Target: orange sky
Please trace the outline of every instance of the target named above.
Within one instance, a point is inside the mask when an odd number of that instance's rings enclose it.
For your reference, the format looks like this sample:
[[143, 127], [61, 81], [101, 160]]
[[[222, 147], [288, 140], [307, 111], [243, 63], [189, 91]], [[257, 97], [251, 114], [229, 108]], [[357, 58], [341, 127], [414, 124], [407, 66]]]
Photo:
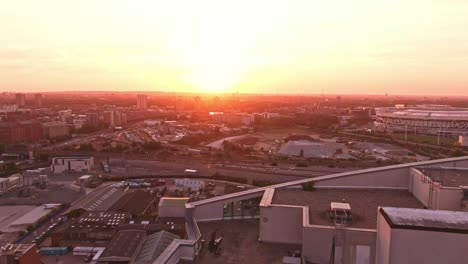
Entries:
[[199, 0], [195, 1], [177, 0], [165, 1], [149, 0], [28, 0], [0, 1], [0, 91], [129, 90], [208, 92], [291, 93], [318, 93], [343, 94], [353, 93], [366, 94], [466, 95], [468, 90], [468, 0], [383, 0], [329, 1], [307, 0], [253, 0], [247, 1]]

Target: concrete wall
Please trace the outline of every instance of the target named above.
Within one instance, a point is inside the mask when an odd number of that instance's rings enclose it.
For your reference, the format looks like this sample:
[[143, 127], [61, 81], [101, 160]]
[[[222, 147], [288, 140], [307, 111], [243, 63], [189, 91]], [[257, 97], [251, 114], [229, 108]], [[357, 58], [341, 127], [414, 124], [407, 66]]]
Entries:
[[353, 175], [341, 177], [330, 179], [322, 180], [315, 182], [314, 186], [321, 187], [340, 187], [344, 186], [349, 187], [376, 188], [392, 188], [407, 189], [408, 183], [409, 168], [400, 168], [396, 169], [392, 169], [380, 171], [376, 171], [360, 173]]
[[185, 213], [186, 209], [185, 206], [160, 206], [162, 205], [158, 206], [158, 216], [163, 217], [185, 217]]
[[419, 263], [436, 264], [443, 263], [458, 264], [465, 263], [468, 258], [468, 236], [465, 234], [417, 230], [391, 228], [385, 220], [380, 212], [378, 216], [377, 227], [376, 256], [376, 263], [381, 264], [410, 264]]
[[158, 258], [154, 263], [175, 264], [180, 263], [178, 262], [182, 259], [190, 260], [193, 259], [194, 255], [194, 248], [190, 246], [186, 245], [178, 245], [171, 254], [171, 255], [166, 258], [163, 258], [166, 256], [161, 256], [161, 258]]
[[[454, 211], [462, 210], [463, 204], [462, 205], [463, 197], [463, 189], [456, 187], [444, 187], [437, 183], [432, 183], [432, 181], [420, 171], [415, 169], [411, 169], [411, 179], [409, 185], [409, 190], [422, 204], [431, 209], [442, 210], [456, 210]], [[431, 183], [433, 187], [431, 191]]]
[[[302, 255], [305, 257], [307, 261], [313, 263], [328, 264], [330, 259], [333, 241], [333, 237], [335, 237], [335, 263], [348, 264], [375, 264], [374, 259], [376, 232], [372, 230], [358, 229], [335, 229], [334, 227], [324, 226], [307, 225], [303, 227], [303, 232]], [[362, 247], [368, 249], [369, 256], [363, 258], [361, 252]]]
[[453, 210], [455, 211], [462, 210], [463, 202], [463, 196], [464, 198], [463, 190], [460, 188], [456, 188], [440, 187], [435, 189], [435, 197], [437, 197], [436, 201], [436, 209], [441, 210]]
[[[410, 172], [411, 176], [410, 174], [409, 190], [414, 196], [417, 199], [425, 206], [426, 206], [431, 209], [431, 206], [429, 206], [429, 196], [430, 186], [429, 179], [423, 173], [418, 170], [412, 168]], [[422, 179], [426, 179], [425, 181]]]
[[376, 255], [375, 263], [380, 264], [390, 264], [390, 253], [391, 247], [390, 249], [391, 242], [390, 244], [391, 238], [391, 228], [385, 220], [381, 213], [378, 214], [377, 223], [376, 248], [375, 257]]
[[430, 264], [443, 263], [458, 264], [467, 263], [468, 255], [468, 236], [464, 234], [437, 232], [400, 229], [392, 229], [391, 234], [390, 260], [389, 264], [403, 264], [426, 263]]
[[292, 244], [302, 244], [303, 208], [304, 207], [298, 206], [270, 205], [266, 207], [260, 207], [260, 231], [259, 238], [261, 241], [268, 242]]
[[223, 214], [224, 204], [237, 201], [240, 201], [262, 196], [265, 191], [261, 190], [254, 192], [253, 193], [250, 189], [247, 194], [237, 196], [236, 194], [232, 195], [228, 195], [224, 196], [224, 199], [218, 199], [222, 197], [215, 197], [212, 202], [205, 200], [199, 201], [203, 203], [201, 205], [197, 205], [197, 202], [191, 204], [194, 206], [193, 213], [198, 223], [199, 222], [208, 221], [223, 220]]

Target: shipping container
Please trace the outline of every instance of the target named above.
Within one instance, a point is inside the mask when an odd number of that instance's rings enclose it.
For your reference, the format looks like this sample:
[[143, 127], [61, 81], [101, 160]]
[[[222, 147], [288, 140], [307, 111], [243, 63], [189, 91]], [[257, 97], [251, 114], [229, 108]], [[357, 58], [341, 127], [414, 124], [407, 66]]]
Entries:
[[67, 254], [68, 252], [68, 251], [67, 247], [44, 247], [40, 249], [40, 255], [43, 256], [62, 256]]

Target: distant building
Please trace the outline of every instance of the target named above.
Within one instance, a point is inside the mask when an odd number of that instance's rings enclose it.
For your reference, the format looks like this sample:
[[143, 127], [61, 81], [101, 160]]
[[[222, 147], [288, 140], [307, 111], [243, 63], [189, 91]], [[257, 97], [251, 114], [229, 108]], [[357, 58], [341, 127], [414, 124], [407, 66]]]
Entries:
[[42, 107], [43, 105], [43, 95], [40, 93], [38, 93], [34, 95], [35, 103], [36, 107]]
[[16, 99], [16, 105], [18, 105], [20, 107], [25, 106], [26, 103], [25, 94], [21, 93], [17, 93], [15, 97]]
[[41, 124], [36, 121], [23, 121], [19, 122], [0, 122], [0, 143], [8, 144], [25, 143], [33, 143], [38, 141], [44, 138]]
[[45, 137], [49, 139], [59, 138], [68, 136], [69, 134], [69, 128], [65, 123], [61, 122], [47, 122], [42, 124], [43, 129]]
[[407, 132], [421, 133], [435, 135], [451, 135], [456, 136], [468, 133], [468, 108], [461, 108], [444, 105], [421, 105], [411, 106], [397, 105], [394, 107], [386, 107], [376, 108], [376, 120], [374, 123], [374, 127], [377, 131], [390, 132]]
[[58, 114], [60, 118], [60, 119], [62, 122], [66, 122], [70, 120], [71, 120], [72, 116], [72, 110], [60, 110], [59, 112], [58, 110]]
[[142, 94], [138, 94], [140, 95], [137, 95], [137, 109], [147, 109], [147, 96]]
[[175, 197], [162, 197], [159, 202], [158, 209], [158, 216], [161, 217], [185, 217], [185, 204], [189, 202], [190, 198], [186, 197], [177, 198]]
[[92, 170], [94, 166], [94, 158], [92, 157], [86, 157], [75, 156], [71, 157], [56, 157], [52, 159], [51, 170], [53, 173], [74, 172], [87, 172]]
[[75, 115], [75, 116], [72, 123], [73, 123], [73, 127], [76, 129], [80, 129], [84, 127], [87, 123], [87, 116], [85, 115]]
[[98, 127], [100, 125], [101, 121], [101, 117], [99, 113], [86, 113], [86, 124], [91, 127]]
[[210, 112], [209, 114], [213, 122], [214, 123], [223, 124], [227, 124], [233, 126], [243, 126], [241, 125], [249, 126], [253, 124], [255, 120], [255, 115], [253, 114], [241, 113], [232, 113], [214, 112]]
[[176, 102], [175, 108], [176, 112], [183, 112], [185, 109], [185, 104], [184, 100], [183, 100], [179, 98], [178, 99], [177, 97]]
[[0, 263], [3, 264], [41, 264], [40, 255], [38, 250], [35, 244], [7, 244], [0, 247]]
[[14, 104], [10, 105], [3, 105], [3, 107], [2, 107], [4, 111], [8, 112], [6, 113], [11, 112], [17, 112], [18, 110], [18, 106], [17, 104]]
[[122, 126], [126, 124], [127, 124], [127, 118], [126, 113], [123, 113], [119, 111], [105, 111], [104, 114], [103, 118], [103, 122], [107, 125], [111, 127], [115, 127]]

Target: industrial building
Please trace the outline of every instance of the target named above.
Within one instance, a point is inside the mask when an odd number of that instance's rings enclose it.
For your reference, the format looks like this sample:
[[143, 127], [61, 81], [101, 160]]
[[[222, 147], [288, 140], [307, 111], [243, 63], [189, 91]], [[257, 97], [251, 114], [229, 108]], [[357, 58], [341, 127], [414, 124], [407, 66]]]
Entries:
[[7, 144], [27, 143], [31, 143], [36, 142], [44, 138], [42, 127], [40, 122], [35, 121], [20, 121], [18, 122], [0, 122], [0, 143]]
[[25, 106], [26, 104], [26, 95], [23, 93], [16, 93], [15, 97], [16, 103], [19, 107]]
[[135, 264], [152, 264], [159, 256], [174, 240], [180, 238], [178, 236], [166, 231], [161, 231], [148, 236], [146, 235], [145, 231], [137, 230], [126, 230], [117, 232], [98, 259], [97, 263], [104, 264], [110, 263]]
[[147, 109], [147, 96], [142, 94], [138, 94], [140, 95], [137, 95], [137, 109], [139, 109], [143, 110]]
[[162, 197], [159, 202], [158, 207], [158, 215], [161, 217], [185, 217], [185, 205], [189, 202], [190, 198], [186, 197], [179, 198], [173, 197]]
[[[335, 263], [348, 264], [361, 263], [370, 264], [393, 263], [465, 263], [468, 254], [464, 246], [467, 239], [468, 213], [466, 190], [468, 183], [468, 157], [461, 157], [404, 164], [340, 173], [273, 185], [198, 201], [186, 204], [187, 239], [174, 240], [170, 246], [161, 254], [155, 263], [178, 263], [178, 261], [198, 261], [202, 238], [198, 223], [218, 221], [228, 222], [234, 219], [258, 219], [258, 242], [278, 245], [296, 245], [301, 249], [299, 255], [292, 258], [299, 263]], [[260, 210], [253, 210], [255, 202]], [[431, 245], [436, 245], [434, 251]]]
[[383, 107], [375, 109], [377, 118], [373, 125], [377, 131], [394, 132], [398, 132], [421, 133], [435, 135], [449, 135], [456, 136], [468, 134], [468, 108], [460, 108], [443, 105], [424, 105], [410, 106], [398, 105], [394, 107]]
[[36, 108], [37, 107], [42, 107], [43, 105], [43, 94], [39, 93], [38, 93], [34, 95], [34, 100]]
[[123, 223], [132, 216], [128, 213], [122, 212], [115, 212], [107, 211], [105, 212], [86, 212], [76, 220], [66, 222], [56, 230], [55, 230], [51, 236], [53, 245], [66, 246], [105, 246], [113, 237], [117, 226]]
[[0, 206], [0, 232], [10, 233], [15, 232], [26, 231], [29, 226], [34, 226], [55, 212], [60, 208], [60, 204], [46, 204], [48, 205], [31, 206], [27, 205], [9, 206]]
[[69, 127], [63, 122], [47, 122], [42, 124], [44, 136], [49, 139], [60, 138], [65, 137], [69, 135]]
[[51, 170], [53, 173], [74, 172], [87, 172], [91, 171], [94, 166], [94, 158], [86, 156], [70, 156], [68, 157], [55, 157], [52, 159]]
[[0, 263], [3, 264], [41, 264], [40, 255], [37, 249], [35, 244], [7, 244], [0, 247]]

